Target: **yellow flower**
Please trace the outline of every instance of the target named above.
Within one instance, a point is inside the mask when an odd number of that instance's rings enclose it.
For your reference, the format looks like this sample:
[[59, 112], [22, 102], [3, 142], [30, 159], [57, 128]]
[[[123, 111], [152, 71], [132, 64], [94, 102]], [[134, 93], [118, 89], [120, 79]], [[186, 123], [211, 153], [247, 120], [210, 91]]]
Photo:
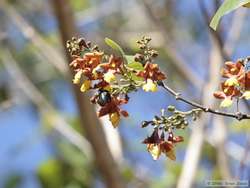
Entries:
[[247, 100], [249, 100], [250, 98], [250, 91], [245, 91], [243, 95], [243, 97]]
[[117, 127], [120, 121], [120, 116], [118, 112], [113, 113], [109, 114], [109, 119], [115, 129]]
[[157, 90], [157, 86], [151, 79], [147, 79], [146, 85], [145, 83], [142, 88], [143, 88], [144, 91], [149, 92], [149, 91], [156, 92]]
[[75, 84], [79, 84], [80, 82], [81, 77], [83, 72], [81, 71], [83, 70], [81, 70], [77, 72], [74, 77], [73, 82]]
[[91, 83], [91, 81], [89, 80], [85, 80], [82, 85], [80, 89], [82, 93], [83, 92], [84, 92], [90, 89]]
[[109, 83], [116, 80], [116, 78], [112, 71], [108, 71], [108, 72], [104, 74], [104, 80]]
[[238, 80], [234, 77], [232, 77], [228, 79], [225, 81], [225, 86], [235, 86], [239, 85]]
[[154, 160], [156, 160], [160, 157], [161, 151], [160, 146], [157, 144], [148, 144], [148, 148], [147, 148], [150, 153], [152, 156]]
[[226, 98], [221, 102], [220, 107], [225, 108], [230, 106], [234, 103], [233, 102], [230, 98]]
[[109, 91], [111, 91], [111, 86], [109, 85], [106, 86], [102, 89]]

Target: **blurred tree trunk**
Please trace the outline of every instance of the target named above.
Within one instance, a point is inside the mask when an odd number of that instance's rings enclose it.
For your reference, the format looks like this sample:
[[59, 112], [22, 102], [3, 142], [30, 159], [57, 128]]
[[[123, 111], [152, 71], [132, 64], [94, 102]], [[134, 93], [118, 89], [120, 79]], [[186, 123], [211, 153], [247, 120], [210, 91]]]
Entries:
[[[118, 167], [113, 158], [107, 144], [103, 130], [96, 116], [96, 113], [94, 109], [91, 105], [87, 96], [82, 94], [80, 91], [79, 86], [73, 85], [77, 104], [79, 109], [81, 126], [84, 128], [87, 137], [91, 144], [93, 148], [95, 159], [100, 172], [104, 179], [108, 188], [121, 188], [125, 187], [122, 181], [121, 175], [119, 171]], [[55, 15], [58, 21], [58, 25], [61, 36], [62, 41], [68, 61], [72, 60], [70, 56], [67, 52], [65, 45], [67, 40], [71, 39], [72, 37], [77, 35], [77, 30], [73, 14], [72, 9], [68, 0], [51, 0], [52, 5], [54, 9]]]

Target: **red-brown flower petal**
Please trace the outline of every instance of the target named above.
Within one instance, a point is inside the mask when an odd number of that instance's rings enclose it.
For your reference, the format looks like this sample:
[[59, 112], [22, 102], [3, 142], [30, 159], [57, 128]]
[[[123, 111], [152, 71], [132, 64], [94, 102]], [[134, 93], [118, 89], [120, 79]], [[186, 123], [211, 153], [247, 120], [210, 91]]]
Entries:
[[214, 92], [213, 94], [215, 98], [220, 99], [224, 99], [226, 97], [224, 93], [221, 91], [216, 91], [218, 92]]
[[159, 144], [161, 140], [160, 139], [158, 132], [158, 130], [154, 130], [154, 131], [151, 136], [146, 138], [142, 143], [147, 144]]
[[123, 110], [121, 110], [120, 113], [121, 114], [125, 117], [128, 117], [129, 115], [127, 111]]

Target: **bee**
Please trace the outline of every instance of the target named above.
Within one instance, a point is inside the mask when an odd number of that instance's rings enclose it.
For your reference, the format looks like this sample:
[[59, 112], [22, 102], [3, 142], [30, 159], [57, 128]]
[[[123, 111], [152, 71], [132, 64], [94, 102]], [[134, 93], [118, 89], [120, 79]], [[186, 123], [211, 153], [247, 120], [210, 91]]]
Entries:
[[110, 94], [107, 90], [101, 89], [99, 91], [98, 89], [97, 96], [96, 102], [101, 106], [104, 106], [109, 103], [111, 102], [111, 96]]

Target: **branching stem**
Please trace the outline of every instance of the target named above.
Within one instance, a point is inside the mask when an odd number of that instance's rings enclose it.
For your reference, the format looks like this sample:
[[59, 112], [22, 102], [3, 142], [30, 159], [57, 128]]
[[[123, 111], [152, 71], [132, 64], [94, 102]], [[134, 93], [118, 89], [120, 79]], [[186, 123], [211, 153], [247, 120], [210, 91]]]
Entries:
[[181, 96], [181, 94], [175, 91], [169, 87], [161, 81], [158, 81], [158, 85], [165, 89], [167, 92], [174, 96], [176, 100], [183, 101], [183, 102], [192, 106], [196, 108], [198, 108], [202, 110], [203, 112], [210, 113], [218, 115], [223, 116], [234, 118], [240, 121], [241, 120], [246, 119], [250, 119], [250, 114], [245, 114], [240, 112], [232, 113], [223, 112], [218, 110], [215, 110], [192, 101], [185, 98]]

